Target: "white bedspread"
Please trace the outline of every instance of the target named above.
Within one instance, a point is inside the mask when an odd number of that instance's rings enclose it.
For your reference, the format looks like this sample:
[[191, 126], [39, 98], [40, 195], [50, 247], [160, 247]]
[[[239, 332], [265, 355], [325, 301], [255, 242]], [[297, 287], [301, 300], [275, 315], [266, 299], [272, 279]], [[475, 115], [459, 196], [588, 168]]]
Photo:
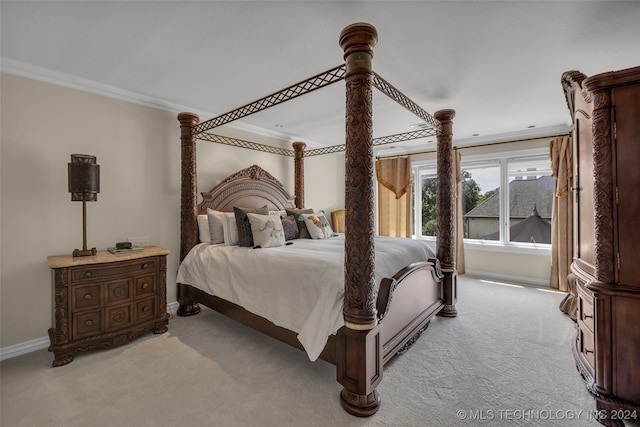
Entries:
[[[176, 278], [179, 283], [187, 284], [239, 305], [251, 312], [265, 318], [278, 325], [298, 333], [298, 339], [305, 349], [310, 360], [315, 361], [322, 351], [329, 336], [336, 333], [343, 324], [344, 268], [344, 234], [325, 240], [300, 239], [292, 240], [293, 244], [279, 247], [257, 249], [235, 246], [214, 245], [202, 243], [194, 247], [181, 264]], [[426, 242], [419, 240], [384, 237], [376, 237], [375, 256], [376, 261], [375, 276], [377, 285], [383, 277], [389, 277], [410, 263], [436, 256]]]

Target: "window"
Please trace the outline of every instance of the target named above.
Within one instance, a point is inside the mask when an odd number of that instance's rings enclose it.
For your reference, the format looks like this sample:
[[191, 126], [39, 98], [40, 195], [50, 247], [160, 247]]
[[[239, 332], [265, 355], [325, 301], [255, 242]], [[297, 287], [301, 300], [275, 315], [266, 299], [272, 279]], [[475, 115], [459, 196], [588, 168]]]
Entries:
[[[462, 156], [462, 176], [463, 230], [465, 242], [470, 243], [506, 246], [535, 247], [548, 247], [551, 241], [551, 216], [554, 187], [554, 180], [551, 174], [550, 160], [547, 150], [529, 150], [525, 152], [501, 154], [498, 158], [495, 154], [466, 158]], [[414, 165], [414, 175], [420, 179], [414, 179], [414, 213], [415, 235], [431, 238], [436, 236], [437, 199], [435, 162]]]
[[[424, 236], [436, 237], [437, 223], [437, 176], [435, 167], [423, 167], [414, 172], [414, 176], [419, 178], [414, 180], [414, 192], [412, 200], [414, 201], [414, 224], [417, 229], [413, 234]], [[422, 195], [420, 197], [415, 197], [416, 192]]]
[[462, 164], [462, 189], [463, 201], [462, 205], [463, 217], [464, 237], [469, 239], [500, 240], [500, 211], [501, 207], [500, 200], [500, 163], [496, 161], [481, 161], [479, 162], [468, 162]]

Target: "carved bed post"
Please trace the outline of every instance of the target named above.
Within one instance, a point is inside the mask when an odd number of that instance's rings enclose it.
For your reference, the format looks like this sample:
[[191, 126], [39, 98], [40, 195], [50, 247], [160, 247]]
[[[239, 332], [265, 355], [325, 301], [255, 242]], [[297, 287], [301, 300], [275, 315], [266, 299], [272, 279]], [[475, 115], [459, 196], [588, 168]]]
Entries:
[[181, 131], [181, 172], [182, 176], [181, 185], [181, 232], [180, 255], [180, 261], [182, 261], [192, 247], [196, 244], [198, 239], [197, 228], [197, 190], [196, 157], [196, 139], [191, 133], [192, 127], [199, 123], [199, 118], [196, 114], [184, 112], [178, 115]]
[[345, 238], [345, 283], [344, 312], [345, 325], [338, 337], [338, 347], [336, 364], [338, 381], [342, 384], [341, 403], [346, 412], [358, 416], [370, 416], [379, 410], [380, 396], [375, 389], [382, 378], [382, 350], [381, 327], [377, 320], [374, 262], [375, 255], [374, 238], [373, 145], [372, 104], [372, 66], [373, 48], [377, 41], [377, 31], [371, 24], [357, 23], [345, 27], [340, 36], [340, 44], [343, 49], [346, 66], [346, 135], [345, 178], [346, 231]]
[[294, 162], [295, 162], [294, 170], [295, 170], [294, 174], [295, 188], [294, 187], [295, 195], [295, 206], [299, 209], [303, 209], [305, 201], [304, 200], [304, 149], [306, 148], [306, 144], [302, 142], [295, 142], [292, 144], [295, 152]]
[[444, 307], [437, 315], [448, 317], [455, 317], [457, 313], [455, 306], [457, 298], [457, 276], [455, 252], [455, 217], [454, 200], [455, 182], [453, 166], [452, 126], [456, 111], [448, 109], [435, 112], [434, 117], [443, 125], [443, 132], [437, 135], [437, 192], [438, 196], [437, 235], [437, 256], [440, 262], [444, 276], [443, 283], [443, 291]]
[[[180, 262], [184, 259], [191, 248], [198, 243], [197, 208], [197, 185], [196, 138], [191, 134], [192, 127], [199, 123], [199, 117], [194, 113], [183, 112], [178, 115], [181, 131], [181, 220], [180, 243]], [[177, 299], [180, 304], [178, 314], [182, 316], [197, 314], [200, 310], [199, 305], [191, 301], [186, 294], [185, 288], [182, 284], [178, 284], [177, 291]]]

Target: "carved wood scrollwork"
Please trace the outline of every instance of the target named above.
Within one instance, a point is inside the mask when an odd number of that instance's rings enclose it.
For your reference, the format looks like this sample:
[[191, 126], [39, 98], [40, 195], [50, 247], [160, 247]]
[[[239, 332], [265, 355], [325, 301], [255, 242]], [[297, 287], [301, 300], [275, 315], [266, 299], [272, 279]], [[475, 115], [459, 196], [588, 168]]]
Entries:
[[196, 139], [192, 134], [191, 129], [199, 122], [199, 118], [196, 114], [190, 113], [179, 113], [178, 118], [181, 129], [181, 169], [182, 173], [181, 182], [181, 228], [180, 261], [182, 261], [192, 247], [197, 243], [198, 238], [196, 203], [197, 197], [196, 156]]
[[455, 111], [451, 110], [441, 110], [435, 113], [435, 117], [443, 124], [443, 133], [438, 135], [437, 139], [438, 143], [437, 150], [437, 168], [438, 172], [437, 187], [438, 198], [437, 225], [438, 234], [437, 237], [437, 256], [440, 261], [442, 268], [446, 271], [452, 271], [456, 268], [455, 253], [455, 245], [454, 188], [455, 183], [452, 166], [453, 162], [452, 129], [452, 123], [455, 116]]
[[68, 308], [66, 302], [68, 299], [68, 290], [69, 268], [54, 269], [55, 279], [54, 278], [55, 287], [54, 293], [55, 305], [55, 311], [54, 315], [55, 319], [55, 327], [52, 331], [52, 344], [58, 344], [65, 343], [70, 340], [68, 317]]
[[594, 186], [595, 236], [595, 249], [596, 279], [601, 282], [608, 283], [614, 282], [614, 252], [613, 241], [610, 237], [614, 235], [613, 218], [613, 199], [614, 189], [612, 165], [612, 158], [611, 111], [611, 96], [609, 91], [598, 91], [593, 94], [593, 120], [592, 124], [593, 140]]
[[295, 195], [295, 204], [296, 208], [303, 209], [305, 204], [304, 195], [304, 149], [306, 148], [306, 144], [302, 142], [295, 142], [292, 144], [295, 153], [294, 160], [294, 171], [295, 189], [294, 187]]
[[373, 147], [372, 92], [372, 74], [366, 67], [363, 52], [355, 52], [359, 57], [358, 69], [351, 71], [348, 64], [346, 82], [346, 137], [345, 192], [346, 204], [345, 227], [348, 231], [345, 235], [345, 295], [344, 316], [346, 324], [362, 325], [368, 328], [377, 324], [374, 261], [375, 253], [374, 238]]
[[345, 243], [345, 320], [359, 324], [375, 324], [376, 318], [374, 280], [374, 208], [373, 187], [372, 120], [371, 102], [372, 96], [370, 77], [351, 78], [347, 85], [347, 99], [351, 101], [347, 105], [347, 143], [345, 193], [348, 207], [345, 218], [345, 228], [351, 232], [346, 235]]

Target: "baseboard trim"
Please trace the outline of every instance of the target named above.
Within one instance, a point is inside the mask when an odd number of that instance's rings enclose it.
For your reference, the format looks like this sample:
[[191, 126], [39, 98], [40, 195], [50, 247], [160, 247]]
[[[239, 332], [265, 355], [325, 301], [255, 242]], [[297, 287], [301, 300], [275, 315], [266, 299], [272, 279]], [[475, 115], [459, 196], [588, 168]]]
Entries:
[[8, 359], [32, 352], [47, 348], [50, 342], [48, 336], [47, 336], [10, 346], [2, 348], [0, 348], [0, 361]]
[[507, 282], [511, 282], [517, 284], [522, 284], [531, 286], [542, 287], [550, 287], [550, 281], [548, 280], [541, 279], [523, 276], [509, 275], [497, 273], [478, 270], [469, 269], [465, 269], [465, 274], [471, 276], [478, 278], [482, 278]]
[[[0, 361], [8, 359], [36, 351], [48, 348], [50, 341], [48, 336], [45, 336], [25, 342], [1, 348], [0, 349]], [[167, 305], [167, 312], [173, 315], [177, 310], [179, 306], [178, 302], [172, 302]]]

